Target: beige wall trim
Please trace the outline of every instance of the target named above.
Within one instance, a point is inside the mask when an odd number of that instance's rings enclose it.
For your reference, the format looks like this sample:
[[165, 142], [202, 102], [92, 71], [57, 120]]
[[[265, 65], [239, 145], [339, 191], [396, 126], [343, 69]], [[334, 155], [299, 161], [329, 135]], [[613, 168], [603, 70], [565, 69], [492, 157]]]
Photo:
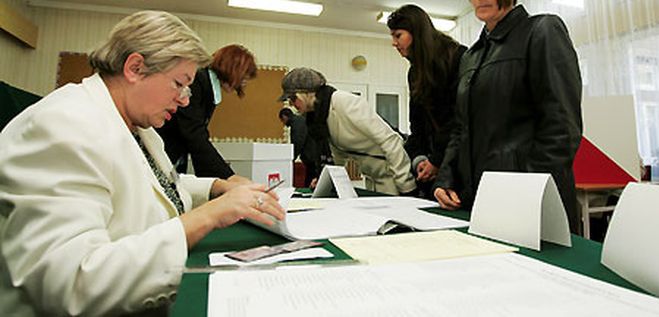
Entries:
[[26, 18], [19, 12], [7, 4], [0, 2], [0, 28], [15, 37], [23, 43], [32, 48], [36, 48], [38, 36], [38, 27]]
[[[297, 31], [301, 30], [305, 31], [345, 36], [353, 36], [384, 39], [390, 39], [389, 32], [377, 33], [337, 29], [297, 25], [295, 24], [281, 23], [247, 20], [185, 13], [175, 12], [169, 12], [183, 19], [194, 20], [215, 23], [222, 23], [238, 25], [280, 29]], [[142, 9], [136, 8], [116, 7], [86, 4], [71, 3], [49, 0], [27, 0], [28, 6], [62, 9], [96, 12], [122, 14], [129, 15]]]

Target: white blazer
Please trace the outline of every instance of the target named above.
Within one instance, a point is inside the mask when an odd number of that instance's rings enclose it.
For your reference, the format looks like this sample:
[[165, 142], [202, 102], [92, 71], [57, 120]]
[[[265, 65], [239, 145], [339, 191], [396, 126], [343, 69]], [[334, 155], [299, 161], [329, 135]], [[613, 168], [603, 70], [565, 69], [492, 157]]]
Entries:
[[347, 157], [352, 157], [359, 165], [362, 173], [366, 178], [367, 189], [395, 195], [412, 191], [417, 187], [414, 178], [411, 173], [410, 160], [404, 149], [402, 139], [368, 104], [365, 99], [346, 92], [338, 90], [332, 94], [327, 122], [330, 136], [330, 146], [336, 164], [343, 165]]
[[[177, 212], [156, 179], [136, 141], [119, 114], [100, 75], [93, 75], [78, 85], [71, 84], [56, 90], [12, 120], [0, 134], [0, 292], [0, 316], [60, 315], [101, 315], [137, 311], [167, 302], [177, 288], [187, 256], [187, 248], [184, 230], [178, 217], [169, 217]], [[187, 175], [179, 180], [178, 187], [186, 209], [207, 201], [213, 179], [200, 179]], [[153, 129], [143, 129], [138, 132], [150, 153], [166, 173], [172, 170], [159, 137]]]

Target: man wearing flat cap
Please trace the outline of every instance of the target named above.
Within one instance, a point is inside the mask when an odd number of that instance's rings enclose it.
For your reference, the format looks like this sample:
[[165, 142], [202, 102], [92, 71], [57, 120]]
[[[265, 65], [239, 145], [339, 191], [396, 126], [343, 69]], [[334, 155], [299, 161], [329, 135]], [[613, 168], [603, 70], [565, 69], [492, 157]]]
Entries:
[[288, 100], [289, 104], [296, 107], [300, 113], [305, 114], [310, 135], [316, 142], [321, 152], [325, 149], [329, 149], [336, 165], [344, 165], [348, 158], [354, 159], [360, 167], [366, 181], [366, 188], [370, 190], [395, 195], [410, 194], [416, 191], [415, 181], [410, 171], [410, 160], [403, 148], [403, 140], [367, 103], [365, 99], [348, 92], [340, 91], [328, 85], [324, 76], [319, 72], [310, 68], [301, 67], [292, 70], [282, 78], [282, 94], [278, 101]]

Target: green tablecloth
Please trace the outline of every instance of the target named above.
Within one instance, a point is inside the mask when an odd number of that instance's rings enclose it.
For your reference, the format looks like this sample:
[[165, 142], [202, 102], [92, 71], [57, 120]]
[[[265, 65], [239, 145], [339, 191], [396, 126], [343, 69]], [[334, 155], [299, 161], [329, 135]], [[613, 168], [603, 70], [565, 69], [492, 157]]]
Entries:
[[[641, 291], [639, 288], [628, 282], [600, 264], [601, 244], [572, 234], [572, 249], [549, 243], [542, 242], [542, 252], [521, 248], [519, 253], [542, 261], [551, 264], [632, 290]], [[283, 243], [289, 240], [247, 223], [240, 222], [230, 227], [212, 232], [191, 251], [187, 263], [188, 267], [208, 265], [208, 253], [223, 251], [240, 250], [265, 244], [272, 245]], [[170, 310], [170, 316], [206, 316], [208, 300], [208, 273], [184, 274], [178, 293], [176, 301]], [[430, 209], [429, 211], [444, 215], [462, 219], [469, 220], [469, 213], [464, 211], [448, 212], [437, 209]], [[328, 242], [324, 246], [336, 256], [333, 260], [349, 259], [349, 256]]]

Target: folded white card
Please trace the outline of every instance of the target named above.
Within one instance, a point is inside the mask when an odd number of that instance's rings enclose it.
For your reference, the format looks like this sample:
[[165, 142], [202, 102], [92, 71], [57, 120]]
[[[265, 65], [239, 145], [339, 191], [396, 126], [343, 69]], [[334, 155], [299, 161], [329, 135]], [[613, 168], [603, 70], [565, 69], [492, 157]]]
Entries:
[[550, 174], [538, 173], [485, 172], [481, 179], [476, 196], [471, 215], [469, 232], [475, 234], [495, 239], [533, 249], [540, 250], [540, 241], [543, 240], [566, 246], [571, 246], [571, 240], [566, 213], [556, 186]]
[[346, 170], [344, 166], [339, 166], [325, 165], [318, 180], [317, 185], [312, 195], [313, 198], [326, 197], [333, 197], [333, 190], [335, 190], [339, 199], [357, 198], [357, 194], [351, 182]]
[[657, 246], [659, 239], [659, 231], [656, 226], [659, 222], [659, 185], [630, 183], [623, 192], [617, 204], [607, 231], [603, 246], [601, 263], [608, 267], [621, 276], [659, 297], [659, 254]]

